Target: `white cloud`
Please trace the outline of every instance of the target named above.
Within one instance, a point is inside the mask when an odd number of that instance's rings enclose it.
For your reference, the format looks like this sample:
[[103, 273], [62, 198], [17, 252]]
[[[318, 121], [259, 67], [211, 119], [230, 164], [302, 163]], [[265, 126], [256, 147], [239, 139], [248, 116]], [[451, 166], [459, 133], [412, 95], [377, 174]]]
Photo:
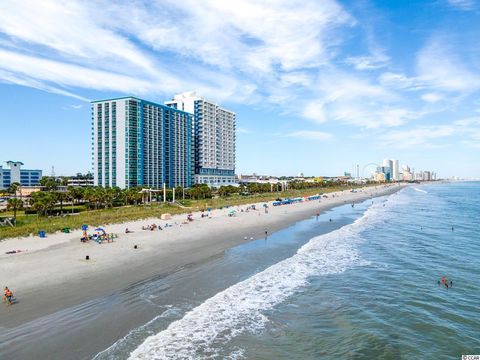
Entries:
[[[232, 102], [258, 102], [277, 98], [268, 93], [268, 88], [284, 88], [287, 94], [303, 91], [312, 85], [312, 75], [304, 71], [328, 64], [334, 55], [333, 49], [339, 42], [332, 32], [342, 26], [351, 27], [356, 21], [334, 0], [326, 0], [322, 2], [294, 0], [264, 1], [246, 0], [234, 3], [216, 0], [208, 0], [199, 5], [195, 0], [152, 2], [142, 2], [93, 0], [87, 4], [78, 0], [62, 1], [4, 0], [0, 17], [0, 31], [8, 38], [0, 43], [2, 61], [0, 68], [12, 75], [1, 80], [24, 85], [32, 84], [52, 91], [73, 93], [75, 88], [82, 88], [144, 95], [171, 94], [191, 87], [219, 101], [226, 99]], [[23, 67], [17, 66], [17, 59], [21, 60]]]
[[447, 0], [448, 4], [452, 6], [461, 10], [470, 10], [474, 9], [475, 5], [475, 1], [473, 0]]
[[455, 50], [451, 49], [445, 44], [448, 43], [448, 39], [434, 38], [418, 53], [417, 60], [417, 65], [418, 79], [434, 89], [449, 92], [454, 92], [469, 93], [480, 89], [480, 76], [461, 61], [457, 55]]
[[[329, 0], [320, 2], [295, 0], [265, 1], [246, 0], [239, 2], [231, 2], [216, 0], [203, 1], [201, 6], [194, 0], [187, 0], [181, 3], [172, 0], [157, 3], [154, 8], [140, 8], [135, 4], [140, 14], [131, 24], [136, 36], [146, 43], [157, 49], [168, 49], [189, 57], [195, 57], [205, 63], [226, 68], [237, 67], [244, 71], [265, 73], [278, 66], [287, 71], [302, 68], [311, 68], [323, 63], [329, 58], [327, 40], [330, 30], [340, 25], [350, 24], [354, 21], [335, 1]], [[176, 12], [180, 15], [174, 21], [163, 15], [167, 12]]]
[[236, 130], [237, 133], [240, 133], [245, 134], [250, 133], [250, 130], [246, 129], [247, 128], [237, 127]]
[[350, 57], [346, 59], [346, 63], [351, 65], [355, 67], [355, 69], [360, 70], [372, 70], [381, 68], [387, 66], [390, 60], [390, 58], [382, 53], [379, 53], [367, 56]]
[[333, 138], [333, 135], [329, 133], [318, 131], [301, 130], [301, 131], [292, 132], [285, 135], [285, 137], [293, 137], [311, 140], [329, 140]]
[[[13, 52], [0, 49], [0, 66], [7, 71], [15, 74], [19, 74], [24, 77], [50, 83], [53, 83], [59, 86], [72, 86], [86, 88], [93, 88], [99, 90], [115, 90], [122, 89], [127, 92], [136, 92], [145, 93], [149, 90], [153, 89], [154, 83], [147, 81], [138, 79], [124, 75], [100, 70], [91, 69], [76, 65], [50, 60], [42, 59]], [[174, 83], [175, 79], [170, 79], [172, 82], [171, 87], [179, 87]]]
[[0, 69], [0, 81], [9, 84], [15, 84], [32, 88], [60, 95], [74, 98], [82, 101], [89, 102], [90, 100], [86, 98], [65, 90], [58, 87], [49, 85], [31, 78], [28, 75], [16, 74]]
[[[388, 68], [380, 77], [368, 71], [353, 71], [349, 64], [357, 70], [371, 70], [391, 66], [387, 52], [376, 45], [371, 33], [367, 34], [367, 49], [359, 49], [361, 56], [342, 58], [339, 50], [344, 39], [342, 35], [358, 22], [334, 0], [316, 1], [286, 0], [245, 0], [234, 2], [207, 0], [199, 4], [196, 0], [147, 2], [93, 0], [87, 4], [78, 0], [62, 1], [4, 0], [0, 17], [0, 31], [5, 39], [0, 39], [0, 81], [27, 86], [89, 101], [75, 92], [91, 89], [107, 92], [118, 92], [162, 99], [177, 92], [193, 89], [220, 102], [233, 102], [275, 107], [279, 113], [298, 115], [318, 123], [335, 121], [363, 128], [399, 127], [428, 113], [420, 107], [439, 101], [446, 92], [470, 92], [480, 88], [479, 76], [470, 68], [457, 62], [455, 56], [439, 42], [431, 41], [417, 56], [415, 76], [407, 76], [401, 70]], [[411, 104], [407, 92], [420, 89], [426, 90], [421, 97], [427, 104]]]
[[402, 73], [384, 72], [379, 77], [379, 82], [384, 86], [397, 89], [404, 90], [415, 90], [422, 89], [426, 85], [421, 83], [419, 79], [414, 77], [409, 77]]
[[454, 121], [449, 124], [416, 126], [409, 129], [389, 131], [380, 134], [380, 138], [384, 146], [400, 148], [425, 147], [439, 147], [456, 144], [461, 140], [462, 144], [474, 147], [480, 143], [480, 117], [471, 117]]
[[320, 74], [316, 81], [316, 85], [311, 88], [316, 97], [306, 102], [303, 108], [303, 116], [311, 120], [321, 123], [327, 121], [337, 121], [366, 128], [372, 128], [398, 126], [412, 118], [412, 112], [401, 106], [402, 99], [394, 92], [380, 85], [373, 82], [367, 77], [331, 69], [327, 72]]
[[307, 103], [303, 111], [303, 116], [316, 122], [321, 123], [327, 121], [326, 115], [324, 109], [324, 104], [320, 102], [310, 102], [312, 103]]
[[33, 0], [3, 0], [0, 15], [0, 30], [14, 39], [33, 45], [49, 48], [69, 57], [71, 61], [90, 61], [94, 59], [102, 60], [95, 65], [102, 65], [110, 69], [116, 66], [123, 66], [131, 64], [140, 69], [152, 72], [154, 68], [152, 61], [126, 38], [115, 33], [96, 22], [103, 19], [101, 15], [104, 11], [101, 6], [97, 7], [93, 3], [89, 4], [79, 1], [66, 1], [44, 0], [40, 2]]
[[480, 125], [480, 117], [468, 117], [470, 118], [466, 118], [459, 120], [454, 121], [453, 124], [460, 127], [468, 127], [472, 125]]
[[441, 94], [437, 93], [426, 93], [421, 96], [421, 98], [422, 100], [429, 103], [435, 103], [439, 101], [443, 100], [443, 96]]
[[401, 148], [409, 148], [434, 144], [431, 141], [441, 138], [452, 136], [455, 131], [454, 127], [447, 125], [439, 125], [437, 126], [422, 126], [406, 130], [398, 130], [387, 132], [381, 136], [381, 140], [385, 146]]

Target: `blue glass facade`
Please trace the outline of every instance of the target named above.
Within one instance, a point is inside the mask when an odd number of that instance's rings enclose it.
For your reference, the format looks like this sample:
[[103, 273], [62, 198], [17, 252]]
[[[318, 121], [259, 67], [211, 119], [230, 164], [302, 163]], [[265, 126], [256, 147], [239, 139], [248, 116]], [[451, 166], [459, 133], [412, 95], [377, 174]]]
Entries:
[[112, 186], [127, 187], [146, 186], [160, 188], [165, 184], [170, 188], [178, 186], [190, 187], [193, 182], [194, 163], [193, 152], [193, 132], [192, 115], [181, 110], [132, 97], [122, 98], [93, 102], [93, 128], [99, 132], [93, 136], [94, 172], [96, 176], [95, 183], [101, 186]]
[[385, 175], [385, 181], [391, 181], [392, 177], [392, 170], [390, 167], [386, 166], [381, 166], [383, 167], [377, 167], [377, 172], [382, 173]]

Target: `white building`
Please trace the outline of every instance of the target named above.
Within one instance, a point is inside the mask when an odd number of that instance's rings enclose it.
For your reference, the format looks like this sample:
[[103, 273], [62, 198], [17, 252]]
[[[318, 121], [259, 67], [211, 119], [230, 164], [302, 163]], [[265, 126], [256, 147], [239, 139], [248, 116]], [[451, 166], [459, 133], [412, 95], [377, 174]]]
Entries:
[[392, 178], [394, 181], [398, 181], [400, 180], [399, 167], [399, 160], [390, 160], [392, 163]]
[[93, 176], [78, 174], [79, 175], [73, 176], [68, 178], [68, 182], [67, 185], [69, 188], [70, 186], [77, 187], [88, 187], [93, 186], [95, 185]]
[[189, 113], [166, 106], [133, 97], [124, 97], [92, 102], [92, 161], [95, 186], [129, 188], [143, 185], [152, 187], [161, 188], [164, 184], [170, 188], [180, 186], [188, 188], [192, 185], [194, 165], [192, 117]]
[[235, 183], [236, 143], [236, 114], [224, 108], [213, 102], [197, 96], [195, 92], [188, 92], [176, 95], [173, 100], [165, 102], [166, 105], [193, 114], [194, 132], [195, 164], [195, 168], [194, 183], [203, 183], [216, 187]]
[[404, 165], [402, 168], [402, 175], [401, 177], [403, 181], [412, 181], [414, 180], [414, 176], [410, 169], [408, 165]]
[[9, 169], [5, 169], [0, 165], [0, 189], [4, 189], [9, 188], [11, 184], [15, 183], [19, 183], [22, 187], [29, 186], [35, 186], [39, 185], [40, 180], [42, 176], [42, 170], [34, 170], [20, 169], [24, 164], [18, 161], [7, 161], [6, 163]]
[[399, 161], [394, 159], [384, 159], [383, 162], [383, 167], [391, 169], [390, 170], [390, 181], [397, 181], [401, 180], [401, 178], [399, 170]]

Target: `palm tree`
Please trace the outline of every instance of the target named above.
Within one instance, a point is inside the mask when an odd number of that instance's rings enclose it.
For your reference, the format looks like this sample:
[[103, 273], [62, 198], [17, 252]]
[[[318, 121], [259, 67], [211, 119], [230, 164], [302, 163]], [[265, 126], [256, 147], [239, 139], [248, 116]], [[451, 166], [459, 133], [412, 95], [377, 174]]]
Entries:
[[17, 210], [21, 210], [23, 207], [23, 202], [22, 200], [15, 197], [16, 198], [12, 198], [8, 199], [7, 206], [7, 210], [13, 210], [14, 214], [14, 223], [16, 226]]
[[46, 189], [47, 191], [51, 191], [56, 190], [60, 183], [53, 177], [52, 177], [45, 176], [40, 179], [40, 185]]
[[54, 195], [56, 202], [59, 202], [60, 204], [60, 213], [64, 212], [63, 211], [63, 203], [67, 198], [67, 194], [64, 192], [55, 192]]
[[53, 209], [55, 205], [56, 201], [55, 196], [50, 192], [46, 192], [40, 191], [32, 194], [30, 201], [33, 208], [37, 211], [37, 215], [47, 215], [49, 211]]
[[77, 204], [80, 200], [85, 201], [85, 188], [73, 186], [69, 186], [68, 189], [68, 191], [75, 202], [76, 199]]
[[17, 198], [17, 194], [19, 187], [20, 189], [21, 184], [17, 182], [13, 182], [9, 187], [7, 191], [9, 193], [14, 195], [14, 198]]
[[60, 183], [61, 185], [66, 187], [67, 186], [68, 186], [69, 177], [63, 176], [60, 179]]

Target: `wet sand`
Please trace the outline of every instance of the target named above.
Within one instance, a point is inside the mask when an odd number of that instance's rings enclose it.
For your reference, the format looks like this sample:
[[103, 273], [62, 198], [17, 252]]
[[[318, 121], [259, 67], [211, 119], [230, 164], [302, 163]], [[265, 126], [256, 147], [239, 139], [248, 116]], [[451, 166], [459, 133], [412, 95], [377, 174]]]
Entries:
[[[75, 231], [71, 234], [54, 234], [45, 239], [34, 237], [8, 239], [0, 243], [0, 283], [10, 286], [19, 302], [0, 312], [0, 327], [12, 328], [37, 318], [125, 288], [134, 283], [156, 276], [169, 273], [188, 265], [206, 260], [221, 253], [227, 249], [250, 240], [261, 238], [278, 230], [289, 226], [298, 221], [314, 216], [333, 207], [395, 192], [402, 187], [396, 185], [364, 188], [354, 193], [347, 191], [329, 194], [326, 199], [276, 207], [269, 203], [268, 215], [260, 205], [256, 206], [258, 210], [245, 212], [246, 206], [212, 211], [211, 218], [201, 218], [200, 213], [193, 213], [194, 221], [183, 225], [186, 215], [175, 216], [169, 221], [153, 219], [106, 226], [106, 231], [120, 235], [113, 243], [98, 244], [94, 242], [80, 243], [81, 231]], [[142, 226], [151, 223], [160, 224], [165, 230], [156, 231], [142, 230]], [[15, 255], [5, 255], [5, 252], [14, 249], [27, 250]], [[236, 216], [229, 218], [228, 213], [233, 209], [238, 210]], [[123, 233], [126, 227], [135, 232], [127, 234]], [[85, 260], [86, 255], [90, 255], [90, 261]], [[166, 222], [173, 226], [165, 228]]]

